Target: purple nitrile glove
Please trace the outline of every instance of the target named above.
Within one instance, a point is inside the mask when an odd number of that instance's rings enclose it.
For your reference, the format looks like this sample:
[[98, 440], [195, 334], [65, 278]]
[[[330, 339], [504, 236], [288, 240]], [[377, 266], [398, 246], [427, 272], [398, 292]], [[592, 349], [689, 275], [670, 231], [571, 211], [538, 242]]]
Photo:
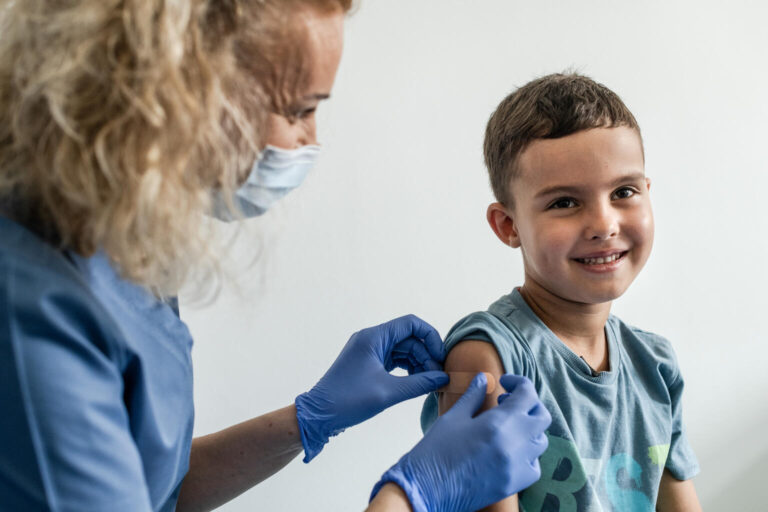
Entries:
[[[422, 395], [448, 384], [449, 378], [442, 370], [445, 353], [441, 338], [435, 329], [414, 315], [408, 315], [377, 326], [361, 330], [353, 335], [329, 370], [311, 390], [298, 396], [295, 401], [298, 422], [305, 453], [304, 462], [308, 462], [318, 454], [331, 436], [337, 435], [346, 428], [365, 421], [387, 408], [402, 401]], [[409, 376], [395, 376], [388, 373], [396, 367], [408, 370]]]
[[500, 382], [508, 392], [498, 397], [498, 406], [473, 417], [485, 400], [487, 383], [485, 375], [481, 373], [475, 377], [467, 390], [454, 406], [437, 420], [419, 443], [384, 474], [373, 490], [371, 500], [385, 483], [392, 482], [403, 488], [415, 512], [455, 512], [474, 511], [499, 501], [526, 488], [539, 479], [540, 473], [538, 458], [546, 449], [548, 442], [544, 432], [551, 422], [551, 416], [540, 401], [532, 384], [527, 378], [508, 374], [501, 377]]

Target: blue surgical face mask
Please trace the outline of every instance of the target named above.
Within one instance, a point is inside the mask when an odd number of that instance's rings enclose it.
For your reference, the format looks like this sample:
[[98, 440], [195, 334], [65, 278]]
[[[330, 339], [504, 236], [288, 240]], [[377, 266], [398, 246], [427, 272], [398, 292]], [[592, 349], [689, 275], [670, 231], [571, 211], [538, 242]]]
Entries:
[[[267, 145], [262, 152], [258, 160], [254, 164], [249, 175], [244, 183], [236, 190], [232, 199], [233, 204], [240, 210], [245, 218], [249, 218], [261, 215], [267, 211], [272, 204], [286, 195], [301, 184], [319, 156], [320, 146], [310, 145], [291, 150], [283, 149]], [[227, 207], [227, 203], [219, 192], [214, 192], [212, 216], [225, 221], [230, 221], [236, 219]]]

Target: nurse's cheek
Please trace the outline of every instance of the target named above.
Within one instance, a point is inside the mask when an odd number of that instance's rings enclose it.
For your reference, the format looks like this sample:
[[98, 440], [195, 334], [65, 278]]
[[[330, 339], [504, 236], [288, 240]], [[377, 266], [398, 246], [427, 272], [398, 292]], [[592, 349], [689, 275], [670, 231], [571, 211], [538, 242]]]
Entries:
[[314, 113], [308, 114], [302, 117], [291, 120], [284, 116], [276, 114], [270, 114], [268, 121], [268, 133], [265, 142], [269, 145], [284, 149], [295, 149], [304, 146], [317, 144], [315, 120]]

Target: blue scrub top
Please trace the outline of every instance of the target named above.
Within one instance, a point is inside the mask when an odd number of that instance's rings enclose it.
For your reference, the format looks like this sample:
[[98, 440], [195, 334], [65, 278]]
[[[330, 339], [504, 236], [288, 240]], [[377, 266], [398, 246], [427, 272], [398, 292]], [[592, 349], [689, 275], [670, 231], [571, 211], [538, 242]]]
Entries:
[[102, 253], [89, 258], [57, 250], [20, 225], [0, 216], [0, 510], [111, 511], [174, 511], [181, 482], [188, 469], [194, 415], [190, 332], [171, 307], [143, 289], [120, 278]]

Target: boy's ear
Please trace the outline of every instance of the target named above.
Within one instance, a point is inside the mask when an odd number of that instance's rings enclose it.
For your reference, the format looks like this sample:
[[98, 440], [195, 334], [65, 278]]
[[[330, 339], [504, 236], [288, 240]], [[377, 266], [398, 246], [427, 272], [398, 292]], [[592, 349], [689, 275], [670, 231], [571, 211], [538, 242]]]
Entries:
[[519, 237], [514, 220], [511, 213], [507, 207], [500, 203], [496, 202], [489, 205], [487, 211], [487, 220], [491, 228], [496, 235], [504, 244], [514, 248], [520, 248], [520, 242]]
[[645, 178], [646, 182], [647, 189], [649, 192], [651, 185], [651, 179], [648, 177]]

